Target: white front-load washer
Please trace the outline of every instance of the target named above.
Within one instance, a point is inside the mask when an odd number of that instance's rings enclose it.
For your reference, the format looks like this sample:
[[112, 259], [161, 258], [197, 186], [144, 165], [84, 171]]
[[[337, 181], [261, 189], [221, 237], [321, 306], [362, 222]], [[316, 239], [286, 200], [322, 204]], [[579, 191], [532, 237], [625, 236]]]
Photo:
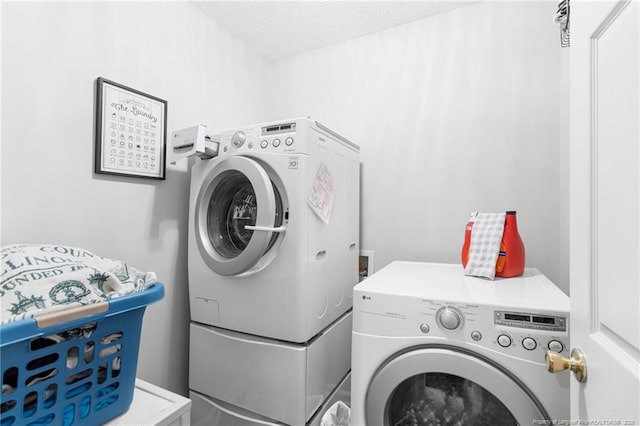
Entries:
[[219, 156], [209, 160], [196, 159], [191, 172], [190, 211], [188, 245], [189, 290], [192, 321], [245, 333], [292, 342], [306, 342], [351, 308], [353, 287], [358, 281], [359, 225], [359, 147], [324, 126], [305, 117], [241, 127], [220, 133]]
[[462, 267], [457, 265], [404, 262], [393, 262], [355, 287], [352, 343], [352, 426], [399, 425], [507, 425], [546, 424], [569, 419], [569, 374], [548, 374], [545, 364], [545, 351], [552, 350], [568, 356], [569, 298], [536, 269], [527, 269], [521, 277], [493, 281], [465, 276]]
[[359, 224], [359, 147], [315, 121], [301, 118], [241, 127], [221, 133], [217, 158], [197, 159], [192, 167], [188, 254], [190, 306], [191, 310], [189, 388], [194, 401], [193, 424], [277, 424], [296, 425], [313, 424], [331, 396], [343, 388], [350, 371], [353, 286], [358, 282]]

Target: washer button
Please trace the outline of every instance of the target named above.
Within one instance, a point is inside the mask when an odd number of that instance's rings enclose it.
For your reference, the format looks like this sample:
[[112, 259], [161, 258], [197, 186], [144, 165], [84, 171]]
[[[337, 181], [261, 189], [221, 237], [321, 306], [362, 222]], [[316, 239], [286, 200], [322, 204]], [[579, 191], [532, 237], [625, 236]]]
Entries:
[[508, 347], [510, 346], [512, 341], [510, 337], [507, 335], [503, 335], [505, 334], [498, 336], [497, 341], [500, 346], [504, 347]]
[[285, 143], [287, 146], [291, 146], [293, 144], [294, 140], [292, 137], [288, 137], [285, 139]]
[[260, 144], [261, 148], [265, 149], [268, 145], [268, 141], [266, 140], [262, 140]]
[[525, 349], [530, 351], [535, 349], [537, 347], [537, 343], [534, 339], [530, 337], [527, 337], [522, 340], [522, 345]]
[[471, 338], [475, 341], [480, 341], [482, 338], [482, 334], [478, 331], [472, 331], [471, 334]]
[[280, 145], [281, 141], [278, 139], [274, 139], [272, 143], [272, 144], [274, 147], [278, 147]]
[[421, 332], [425, 333], [425, 334], [429, 333], [430, 329], [429, 325], [425, 323], [424, 323], [420, 325], [420, 328]]
[[564, 350], [564, 346], [560, 341], [556, 340], [551, 340], [548, 344], [548, 349], [555, 352], [560, 353]]

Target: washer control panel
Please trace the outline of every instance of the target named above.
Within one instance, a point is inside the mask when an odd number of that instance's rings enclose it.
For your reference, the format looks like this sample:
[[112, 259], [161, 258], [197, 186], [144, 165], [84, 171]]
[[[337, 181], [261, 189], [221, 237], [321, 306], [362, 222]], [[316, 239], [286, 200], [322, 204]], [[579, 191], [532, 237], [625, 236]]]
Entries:
[[418, 298], [408, 298], [391, 294], [380, 295], [363, 292], [354, 297], [354, 311], [359, 310], [360, 314], [354, 316], [354, 331], [375, 335], [412, 336], [427, 339], [444, 339], [463, 344], [476, 345], [542, 364], [546, 350], [550, 350], [567, 355], [569, 344], [569, 313], [540, 310], [512, 309], [502, 306], [495, 306], [455, 301], [447, 301]]
[[270, 147], [279, 148], [282, 144], [285, 148], [294, 145], [295, 140], [296, 122], [292, 122], [288, 123], [277, 124], [261, 127], [261, 134], [260, 149], [266, 149]]
[[262, 153], [266, 152], [281, 153], [303, 152], [305, 148], [303, 141], [305, 131], [304, 126], [300, 127], [296, 121], [287, 121], [289, 122], [275, 123], [267, 125], [247, 127], [221, 133], [220, 148], [220, 155], [237, 152], [249, 152]]
[[494, 322], [497, 325], [542, 330], [565, 332], [567, 329], [566, 317], [551, 315], [546, 315], [524, 312], [502, 311], [495, 311]]

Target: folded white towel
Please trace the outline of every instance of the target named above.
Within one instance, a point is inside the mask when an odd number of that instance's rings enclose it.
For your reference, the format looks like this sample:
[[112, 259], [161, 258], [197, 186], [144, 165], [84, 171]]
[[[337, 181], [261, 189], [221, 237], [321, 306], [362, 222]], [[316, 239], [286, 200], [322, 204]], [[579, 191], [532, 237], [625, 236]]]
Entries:
[[474, 220], [469, 248], [469, 255], [468, 262], [464, 271], [465, 275], [478, 276], [489, 278], [493, 280], [495, 277], [495, 269], [504, 230], [505, 218], [506, 213], [479, 213]]

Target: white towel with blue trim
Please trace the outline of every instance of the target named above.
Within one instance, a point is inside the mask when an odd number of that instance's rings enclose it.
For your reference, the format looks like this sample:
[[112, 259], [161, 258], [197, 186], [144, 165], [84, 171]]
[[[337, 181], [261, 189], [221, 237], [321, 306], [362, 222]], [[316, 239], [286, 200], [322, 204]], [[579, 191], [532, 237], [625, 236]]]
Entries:
[[157, 281], [155, 273], [141, 271], [123, 262], [99, 256], [81, 248], [57, 245], [18, 244], [1, 247], [0, 252], [2, 271], [0, 277], [0, 323], [2, 324], [88, 304], [97, 303], [117, 297], [145, 290]]
[[505, 218], [506, 213], [478, 213], [474, 221], [471, 234], [468, 262], [464, 271], [465, 275], [485, 277], [493, 280], [495, 277], [495, 269], [504, 230]]

